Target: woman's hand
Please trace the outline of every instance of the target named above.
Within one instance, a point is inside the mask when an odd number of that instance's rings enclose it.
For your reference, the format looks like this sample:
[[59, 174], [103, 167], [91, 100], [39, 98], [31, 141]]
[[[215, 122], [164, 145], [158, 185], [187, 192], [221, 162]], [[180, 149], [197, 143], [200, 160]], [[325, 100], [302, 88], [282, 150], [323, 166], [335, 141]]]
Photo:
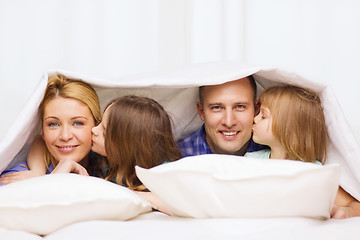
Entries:
[[89, 176], [89, 175], [86, 169], [81, 165], [73, 160], [66, 159], [60, 161], [55, 168], [51, 173], [51, 174], [55, 173], [75, 173], [81, 175]]
[[0, 178], [0, 184], [7, 184], [12, 183], [18, 181], [24, 180], [30, 178], [39, 176], [44, 175], [36, 171], [28, 170], [30, 171], [22, 171], [11, 173], [4, 175]]

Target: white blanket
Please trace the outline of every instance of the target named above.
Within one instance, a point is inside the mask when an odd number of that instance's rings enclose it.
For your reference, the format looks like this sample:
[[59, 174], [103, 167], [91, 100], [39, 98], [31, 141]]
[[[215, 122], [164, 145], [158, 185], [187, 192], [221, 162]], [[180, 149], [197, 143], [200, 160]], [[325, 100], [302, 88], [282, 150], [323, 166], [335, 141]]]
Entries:
[[88, 221], [76, 223], [63, 228], [49, 235], [42, 237], [34, 234], [18, 231], [11, 231], [0, 228], [1, 239], [18, 240], [68, 240], [72, 239], [76, 240], [80, 239], [95, 240], [103, 239], [156, 240], [177, 240], [192, 239], [197, 240], [201, 239], [212, 240], [217, 240], [221, 239], [232, 240], [244, 239], [249, 240], [261, 240], [268, 239], [285, 240], [324, 239], [329, 240], [350, 239], [357, 240], [360, 233], [360, 218], [351, 218], [342, 220], [332, 219], [325, 221], [307, 218], [239, 218], [193, 219], [173, 217], [167, 216], [158, 212], [151, 212], [140, 216], [129, 221]]
[[260, 90], [273, 85], [284, 83], [311, 88], [319, 94], [323, 104], [330, 140], [328, 147], [328, 158], [326, 164], [337, 163], [341, 164], [341, 172], [340, 185], [348, 192], [360, 201], [360, 162], [356, 160], [360, 153], [360, 148], [345, 118], [334, 94], [330, 86], [317, 83], [293, 73], [274, 68], [244, 65], [234, 62], [225, 63], [210, 63], [190, 66], [186, 68], [168, 72], [160, 72], [139, 75], [110, 80], [106, 79], [98, 79], [71, 72], [59, 70], [46, 72], [40, 80], [38, 86], [22, 111], [14, 121], [7, 133], [0, 143], [0, 172], [25, 159], [33, 137], [40, 133], [40, 122], [37, 111], [47, 83], [48, 76], [60, 73], [72, 78], [79, 78], [93, 85], [99, 95], [102, 107], [112, 99], [119, 96], [132, 93], [151, 97], [159, 101], [170, 114], [174, 123], [174, 132], [177, 139], [187, 135], [201, 126], [201, 122], [197, 115], [196, 104], [198, 97], [198, 86], [202, 85], [217, 84], [241, 78], [253, 74]]

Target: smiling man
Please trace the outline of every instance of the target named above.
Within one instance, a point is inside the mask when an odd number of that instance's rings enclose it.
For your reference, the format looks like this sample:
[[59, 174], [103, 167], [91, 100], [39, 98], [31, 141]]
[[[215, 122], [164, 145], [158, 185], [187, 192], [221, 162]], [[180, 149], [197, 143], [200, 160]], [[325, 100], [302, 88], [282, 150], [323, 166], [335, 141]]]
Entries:
[[197, 107], [199, 116], [204, 123], [202, 127], [197, 131], [182, 139], [178, 143], [183, 157], [214, 153], [219, 154], [229, 154], [242, 156], [246, 153], [263, 149], [265, 146], [254, 143], [251, 139], [253, 121], [255, 113], [256, 89], [256, 84], [252, 76], [244, 78], [218, 85], [200, 86], [199, 93], [200, 102], [197, 103]]

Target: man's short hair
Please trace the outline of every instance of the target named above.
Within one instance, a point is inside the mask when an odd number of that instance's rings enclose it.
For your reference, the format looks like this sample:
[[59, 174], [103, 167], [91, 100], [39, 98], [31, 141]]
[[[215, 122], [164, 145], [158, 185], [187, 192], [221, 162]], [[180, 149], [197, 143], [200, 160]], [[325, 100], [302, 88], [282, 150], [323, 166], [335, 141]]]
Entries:
[[[257, 86], [254, 78], [253, 75], [248, 75], [250, 76], [245, 77], [249, 80], [251, 87], [253, 91], [253, 101], [255, 105], [257, 94]], [[203, 94], [204, 88], [206, 85], [204, 86], [200, 86], [199, 89], [199, 97], [200, 103], [203, 107]]]

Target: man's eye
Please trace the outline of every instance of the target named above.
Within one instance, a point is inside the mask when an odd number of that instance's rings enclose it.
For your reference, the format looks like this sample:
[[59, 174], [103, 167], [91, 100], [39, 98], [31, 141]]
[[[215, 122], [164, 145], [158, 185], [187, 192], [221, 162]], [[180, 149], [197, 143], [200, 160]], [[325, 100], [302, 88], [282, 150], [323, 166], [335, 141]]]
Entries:
[[218, 111], [222, 108], [219, 106], [212, 106], [211, 109], [215, 111]]
[[77, 127], [83, 126], [85, 124], [83, 122], [77, 121], [79, 122], [74, 122], [74, 124], [73, 125]]
[[243, 105], [236, 105], [236, 107], [234, 107], [238, 110], [244, 110], [245, 108], [245, 106]]

